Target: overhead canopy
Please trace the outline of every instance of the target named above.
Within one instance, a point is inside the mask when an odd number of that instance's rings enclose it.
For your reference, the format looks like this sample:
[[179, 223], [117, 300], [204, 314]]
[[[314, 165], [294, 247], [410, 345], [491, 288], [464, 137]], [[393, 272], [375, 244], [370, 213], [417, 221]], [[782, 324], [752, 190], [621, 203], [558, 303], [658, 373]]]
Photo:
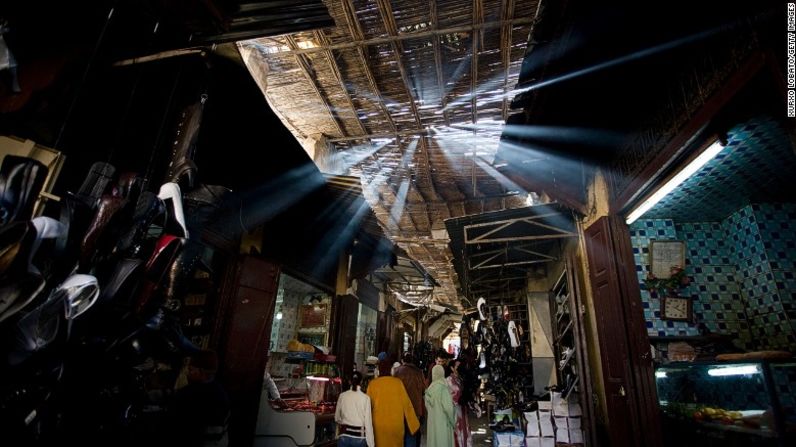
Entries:
[[529, 272], [541, 265], [558, 259], [561, 239], [577, 236], [572, 212], [562, 205], [553, 203], [451, 219], [445, 221], [450, 237], [450, 247], [454, 255], [454, 264], [459, 278], [462, 291], [473, 306], [478, 297], [492, 298], [509, 296], [514, 292], [526, 289]]
[[444, 219], [489, 211], [525, 206], [525, 192], [491, 167], [504, 120], [508, 115], [510, 90], [516, 83], [527, 40], [541, 2], [536, 0], [424, 1], [406, 0], [324, 0], [337, 26], [313, 31], [249, 40], [238, 44], [247, 65], [273, 108], [323, 171], [356, 176], [362, 181], [364, 194], [389, 237], [433, 275], [440, 285], [434, 292], [436, 302], [458, 306], [459, 302], [444, 229]]

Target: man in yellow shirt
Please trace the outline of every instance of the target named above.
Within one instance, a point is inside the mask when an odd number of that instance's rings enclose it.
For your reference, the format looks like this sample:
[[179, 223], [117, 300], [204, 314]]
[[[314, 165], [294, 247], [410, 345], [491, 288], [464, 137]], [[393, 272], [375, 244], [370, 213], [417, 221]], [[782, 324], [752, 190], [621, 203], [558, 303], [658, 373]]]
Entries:
[[372, 420], [376, 443], [377, 447], [402, 447], [404, 443], [404, 428], [405, 422], [411, 434], [416, 433], [420, 426], [419, 422], [411, 401], [401, 380], [390, 375], [392, 365], [388, 359], [380, 361], [378, 365], [379, 371], [379, 377], [371, 381], [368, 386], [367, 393], [371, 400], [372, 406]]

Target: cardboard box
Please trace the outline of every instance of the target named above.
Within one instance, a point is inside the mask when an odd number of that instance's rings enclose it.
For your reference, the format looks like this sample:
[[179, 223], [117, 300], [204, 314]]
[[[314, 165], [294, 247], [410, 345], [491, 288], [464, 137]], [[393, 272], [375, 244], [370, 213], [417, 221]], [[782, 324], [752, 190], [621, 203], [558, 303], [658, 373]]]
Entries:
[[565, 428], [557, 428], [556, 431], [556, 442], [561, 443], [568, 443], [570, 442], [569, 431]]
[[538, 406], [538, 410], [542, 411], [543, 410], [551, 411], [552, 407], [552, 402], [548, 401], [539, 401], [537, 402]]
[[582, 410], [581, 405], [577, 402], [569, 402], [569, 409], [568, 407], [569, 416], [582, 416]]
[[569, 416], [569, 406], [568, 402], [561, 397], [561, 393], [557, 392], [551, 392], [551, 397], [552, 411], [555, 416]]
[[539, 422], [538, 420], [534, 419], [533, 421], [529, 421], [526, 425], [526, 436], [531, 437], [537, 437], [541, 434]]
[[556, 440], [552, 437], [543, 437], [545, 438], [541, 438], [541, 447], [555, 447]]
[[496, 433], [496, 437], [497, 445], [496, 447], [511, 447], [511, 434], [509, 433]]
[[580, 429], [582, 421], [580, 417], [570, 417], [568, 420], [568, 428], [571, 429]]
[[543, 437], [550, 437], [554, 436], [554, 428], [551, 419], [540, 419], [540, 431]]
[[541, 438], [537, 437], [526, 437], [525, 439], [526, 447], [541, 447]]
[[563, 429], [567, 429], [568, 427], [568, 419], [567, 417], [555, 416], [554, 421], [556, 428]]
[[583, 431], [580, 429], [570, 429], [569, 432], [569, 437], [570, 441], [568, 442], [575, 444], [575, 443], [580, 444], [584, 443], [583, 436]]

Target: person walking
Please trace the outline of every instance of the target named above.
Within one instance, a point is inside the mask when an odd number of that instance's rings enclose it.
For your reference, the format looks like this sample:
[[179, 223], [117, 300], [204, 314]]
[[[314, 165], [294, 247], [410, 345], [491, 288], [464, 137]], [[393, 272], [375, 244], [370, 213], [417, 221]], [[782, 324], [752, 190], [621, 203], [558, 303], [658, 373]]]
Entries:
[[417, 433], [420, 425], [411, 401], [401, 380], [390, 375], [391, 367], [391, 362], [387, 358], [378, 363], [379, 377], [371, 381], [368, 386], [367, 395], [371, 398], [373, 427], [377, 447], [403, 447], [405, 424], [411, 434]]
[[359, 371], [352, 373], [350, 390], [341, 393], [337, 402], [335, 416], [335, 421], [338, 425], [340, 433], [337, 443], [337, 447], [375, 447], [371, 410], [371, 398], [361, 391], [362, 375]]
[[462, 364], [461, 360], [455, 360], [451, 366], [451, 374], [447, 377], [447, 381], [454, 406], [456, 418], [454, 429], [454, 433], [455, 447], [472, 447], [472, 440], [470, 436], [469, 423], [465, 406], [467, 400], [464, 396], [462, 379], [459, 370]]
[[447, 382], [445, 378], [445, 371], [443, 365], [435, 365], [432, 369], [432, 381], [425, 393], [424, 398], [427, 414], [427, 438], [426, 445], [430, 447], [454, 447], [454, 437], [453, 433], [456, 416], [454, 406]]
[[[424, 374], [414, 363], [414, 358], [411, 352], [408, 351], [403, 354], [403, 364], [395, 369], [393, 375], [401, 380], [412, 403], [413, 407], [422, 428], [425, 418], [425, 409], [423, 399], [423, 395], [426, 388]], [[420, 447], [421, 429], [414, 435], [405, 432], [404, 441], [404, 447]]]

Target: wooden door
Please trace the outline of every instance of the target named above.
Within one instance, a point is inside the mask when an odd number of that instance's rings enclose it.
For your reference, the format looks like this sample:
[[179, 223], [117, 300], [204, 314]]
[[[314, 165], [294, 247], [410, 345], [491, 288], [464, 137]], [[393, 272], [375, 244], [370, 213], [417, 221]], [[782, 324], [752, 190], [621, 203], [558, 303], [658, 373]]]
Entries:
[[376, 333], [377, 335], [377, 355], [382, 352], [386, 352], [391, 355], [396, 355], [398, 354], [389, 352], [391, 345], [394, 329], [394, 320], [392, 316], [394, 309], [392, 306], [387, 306], [386, 312], [378, 312]]
[[263, 378], [269, 349], [270, 337], [280, 270], [278, 265], [257, 257], [248, 255], [240, 257], [224, 288], [226, 311], [226, 320], [222, 328], [219, 379], [229, 393], [232, 406], [232, 417], [230, 421], [230, 440], [235, 440], [237, 445], [248, 445], [253, 435]]
[[356, 340], [358, 317], [358, 310], [359, 302], [353, 295], [343, 295], [337, 297], [336, 310], [336, 321], [332, 323], [337, 334], [333, 348], [337, 358], [337, 363], [340, 368], [341, 374], [345, 377], [349, 377], [353, 367], [356, 345]]
[[606, 396], [606, 416], [611, 447], [634, 446], [661, 446], [660, 423], [648, 337], [646, 333], [637, 282], [634, 287], [631, 281], [635, 279], [635, 271], [629, 236], [626, 225], [616, 216], [602, 217], [585, 230], [586, 245], [601, 357], [603, 384]]

